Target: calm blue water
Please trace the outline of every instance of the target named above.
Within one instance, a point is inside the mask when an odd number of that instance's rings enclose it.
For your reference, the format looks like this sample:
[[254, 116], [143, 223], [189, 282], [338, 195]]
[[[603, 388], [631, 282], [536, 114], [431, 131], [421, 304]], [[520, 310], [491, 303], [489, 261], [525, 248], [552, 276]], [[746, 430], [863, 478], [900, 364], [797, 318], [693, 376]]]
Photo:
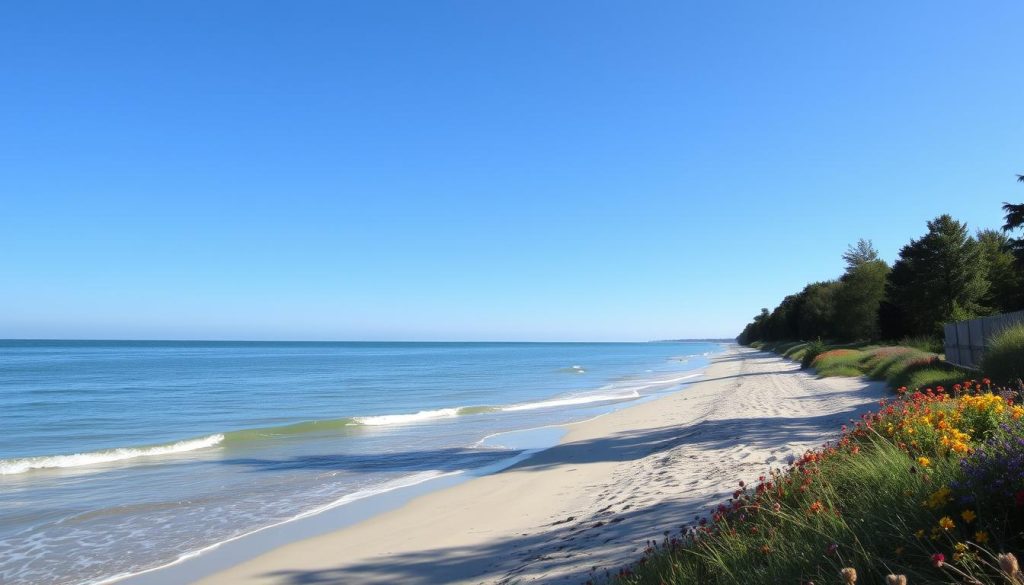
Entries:
[[651, 394], [678, 389], [720, 346], [708, 343], [569, 344], [565, 343], [363, 343], [100, 342], [0, 341], [0, 551], [0, 583], [89, 583], [162, 565], [201, 548], [335, 503], [443, 473], [483, 466], [515, 454], [480, 443], [494, 433], [585, 419]]

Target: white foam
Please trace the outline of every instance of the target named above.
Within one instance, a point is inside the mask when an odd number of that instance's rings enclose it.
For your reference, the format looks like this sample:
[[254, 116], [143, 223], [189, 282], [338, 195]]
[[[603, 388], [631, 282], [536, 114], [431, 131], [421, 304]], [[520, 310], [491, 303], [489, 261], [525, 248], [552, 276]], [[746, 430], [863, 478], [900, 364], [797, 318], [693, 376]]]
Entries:
[[503, 407], [501, 411], [518, 411], [574, 405], [601, 402], [634, 399], [640, 397], [639, 391], [634, 390], [627, 394], [603, 395], [586, 395], [569, 397]]
[[45, 456], [0, 460], [0, 475], [20, 474], [32, 470], [40, 469], [77, 467], [143, 457], [149, 457], [180, 453], [211, 447], [223, 441], [225, 435], [215, 434], [203, 438], [180, 441], [172, 444], [133, 448], [123, 448], [67, 455]]
[[436, 419], [450, 418], [458, 416], [459, 408], [447, 408], [443, 409], [421, 411], [416, 413], [359, 417], [354, 418], [359, 424], [371, 426], [376, 426], [411, 423], [425, 420]]

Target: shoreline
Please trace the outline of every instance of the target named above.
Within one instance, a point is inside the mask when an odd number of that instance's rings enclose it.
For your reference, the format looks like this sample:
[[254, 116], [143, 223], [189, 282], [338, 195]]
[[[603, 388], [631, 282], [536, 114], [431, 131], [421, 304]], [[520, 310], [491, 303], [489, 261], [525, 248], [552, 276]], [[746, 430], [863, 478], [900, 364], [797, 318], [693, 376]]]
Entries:
[[413, 497], [396, 508], [321, 535], [289, 542], [218, 572], [177, 581], [207, 584], [285, 585], [301, 583], [433, 583], [580, 582], [638, 559], [648, 539], [662, 539], [666, 530], [675, 530], [727, 496], [741, 479], [750, 480], [837, 433], [840, 425], [868, 408], [886, 392], [882, 385], [858, 379], [816, 379], [788, 360], [734, 345], [713, 357], [703, 377], [687, 384], [682, 390], [569, 426], [560, 442], [502, 470]]
[[[356, 492], [293, 517], [209, 545], [181, 556], [164, 564], [135, 572], [112, 576], [89, 582], [84, 585], [172, 585], [195, 582], [255, 558], [280, 547], [340, 530], [402, 507], [417, 498], [485, 476], [500, 472], [558, 444], [571, 426], [589, 422], [625, 409], [632, 408], [684, 390], [692, 380], [704, 376], [704, 366], [667, 379], [659, 379], [648, 385], [671, 387], [628, 401], [609, 405], [606, 410], [580, 420], [487, 434], [475, 443], [475, 447], [489, 445], [510, 451], [508, 457], [480, 467], [450, 471], [424, 472], [395, 479], [381, 487]], [[728, 351], [728, 344], [721, 344], [717, 352], [702, 354], [705, 358]], [[561, 402], [556, 397], [541, 402]]]

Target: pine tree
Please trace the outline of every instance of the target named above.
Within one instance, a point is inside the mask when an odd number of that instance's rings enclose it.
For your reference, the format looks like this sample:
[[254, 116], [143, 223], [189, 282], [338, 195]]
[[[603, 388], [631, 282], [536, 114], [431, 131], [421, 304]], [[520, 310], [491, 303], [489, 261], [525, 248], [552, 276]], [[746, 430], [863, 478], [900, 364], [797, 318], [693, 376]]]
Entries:
[[941, 333], [942, 325], [955, 319], [967, 318], [985, 313], [986, 309], [981, 303], [990, 287], [986, 279], [981, 247], [969, 234], [967, 226], [948, 215], [942, 215], [928, 223], [928, 232], [919, 239], [913, 240], [901, 249], [899, 258], [890, 272], [887, 288], [887, 297], [903, 313], [910, 334], [935, 335]]

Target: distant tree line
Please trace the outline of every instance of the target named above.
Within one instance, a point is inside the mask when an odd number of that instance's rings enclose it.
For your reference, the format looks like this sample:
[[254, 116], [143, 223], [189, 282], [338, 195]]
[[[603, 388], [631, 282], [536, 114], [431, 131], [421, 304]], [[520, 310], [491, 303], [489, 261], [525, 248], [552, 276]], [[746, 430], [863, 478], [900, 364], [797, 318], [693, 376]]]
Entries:
[[1008, 235], [1024, 227], [1024, 203], [1003, 205], [1006, 222], [1001, 230], [985, 229], [971, 235], [966, 224], [944, 214], [927, 223], [927, 233], [903, 246], [896, 261], [891, 267], [880, 258], [870, 240], [861, 239], [842, 255], [847, 269], [838, 279], [808, 284], [800, 291], [786, 297], [772, 312], [765, 308], [748, 324], [738, 338], [740, 342], [823, 339], [841, 342], [902, 339], [908, 337], [940, 338], [945, 323], [987, 315], [1024, 309], [1024, 237], [1014, 239]]

